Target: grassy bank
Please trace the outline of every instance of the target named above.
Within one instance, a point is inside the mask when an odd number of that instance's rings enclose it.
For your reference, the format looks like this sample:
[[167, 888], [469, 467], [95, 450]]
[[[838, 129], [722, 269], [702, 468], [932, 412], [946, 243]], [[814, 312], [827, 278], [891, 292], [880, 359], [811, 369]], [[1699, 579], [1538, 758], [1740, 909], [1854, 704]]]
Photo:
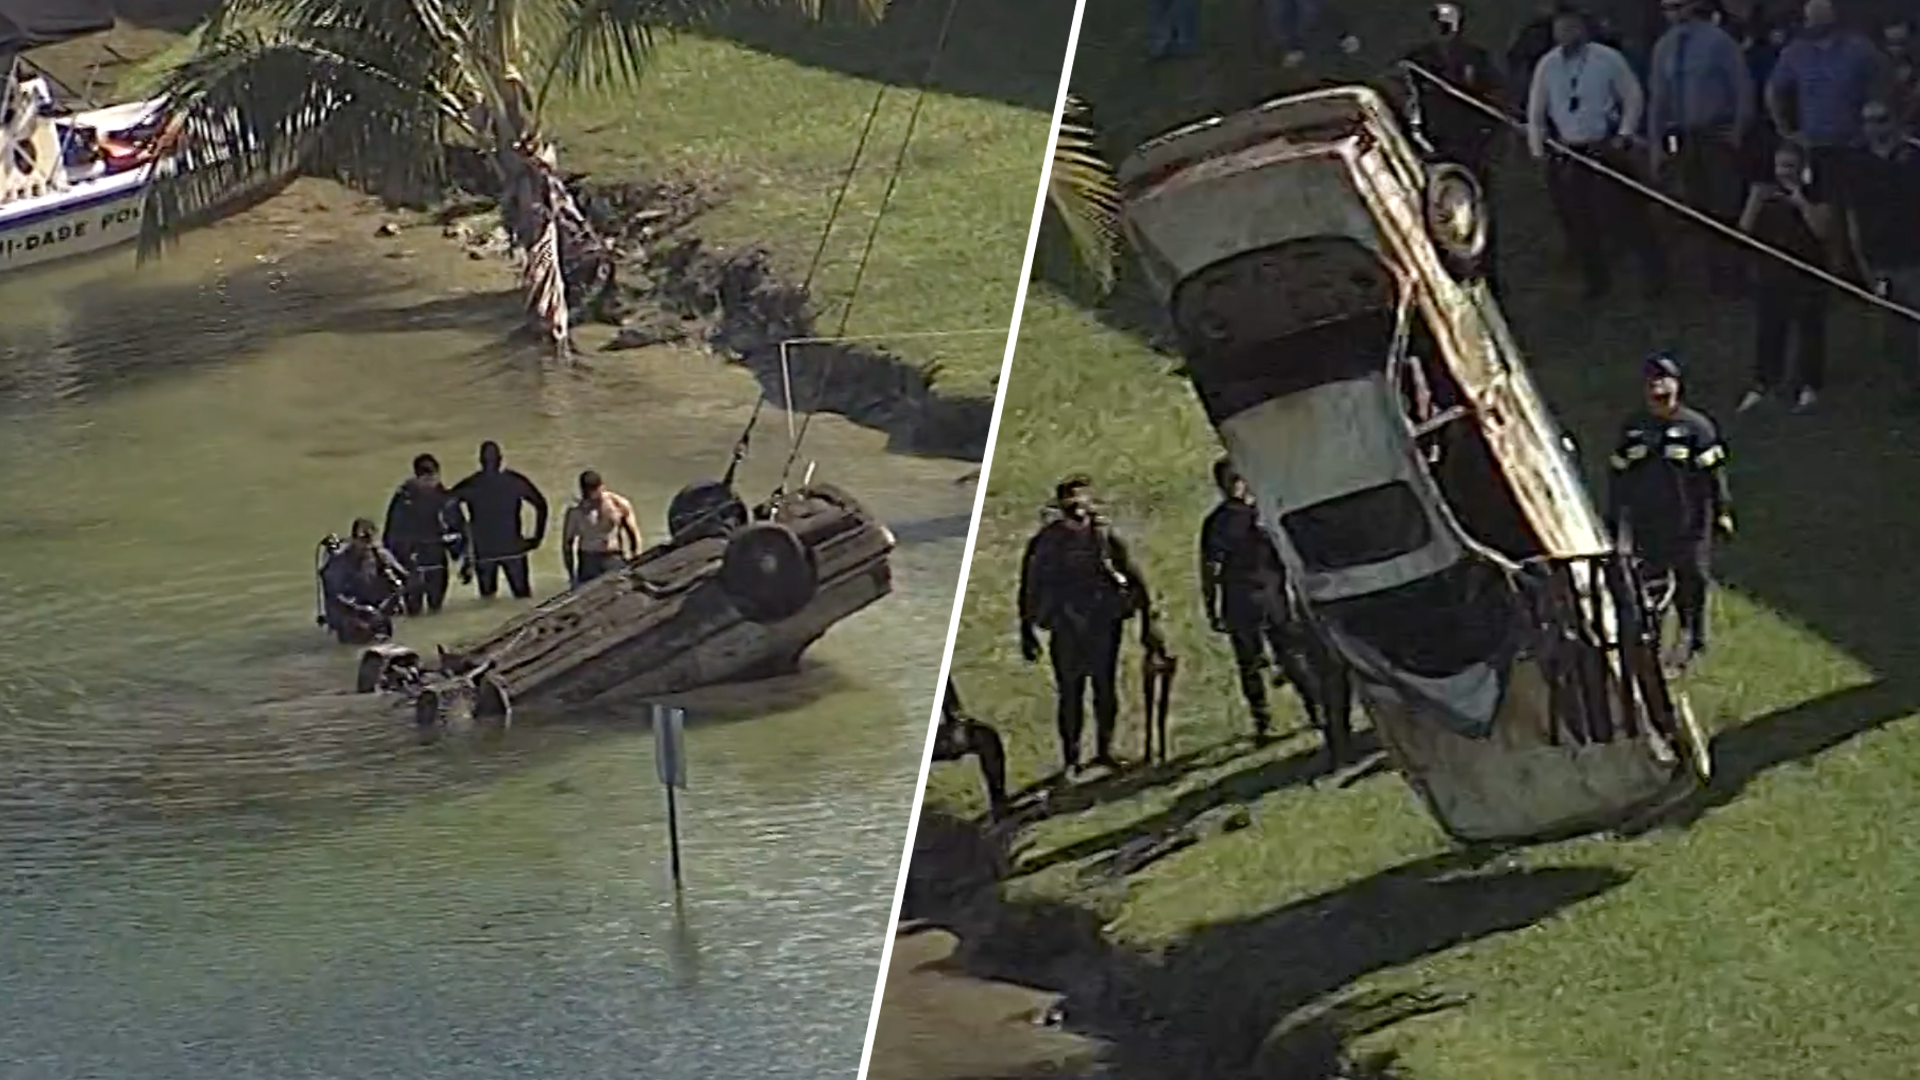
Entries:
[[[836, 19], [818, 25], [772, 13], [740, 13], [708, 35], [683, 37], [656, 49], [645, 87], [631, 99], [577, 97], [558, 103], [552, 122], [565, 166], [610, 176], [686, 174], [717, 184], [728, 201], [701, 224], [700, 232], [718, 245], [764, 245], [795, 279], [805, 274], [878, 88], [890, 87], [831, 237], [814, 288], [823, 334], [837, 330], [874, 217], [881, 205], [945, 6], [925, 0], [903, 0], [878, 28]], [[921, 114], [846, 329], [851, 335], [984, 329], [951, 338], [905, 337], [880, 343], [913, 362], [940, 364], [942, 390], [987, 394], [1000, 366], [1073, 5], [1062, 0], [1023, 5], [1004, 2], [962, 5]], [[163, 31], [123, 26], [105, 39], [70, 43], [49, 53], [51, 68], [79, 88], [94, 63], [105, 60], [94, 82], [134, 93], [152, 84], [152, 55], [180, 41]]]
[[[1144, 342], [1137, 294], [1096, 309], [1062, 286], [1031, 293], [994, 462], [954, 670], [970, 706], [1004, 726], [1018, 785], [1044, 775], [1055, 762], [1046, 671], [1019, 662], [1011, 602], [1020, 548], [1055, 477], [1089, 470], [1162, 593], [1173, 647], [1185, 660], [1174, 707], [1174, 769], [1101, 785], [1030, 831], [1019, 891], [1081, 896], [1102, 909], [1115, 936], [1166, 953], [1163, 970], [1208, 1007], [1185, 1010], [1144, 1041], [1192, 1048], [1165, 1076], [1215, 1075], [1252, 1061], [1269, 1026], [1318, 995], [1341, 988], [1433, 985], [1471, 997], [1464, 1005], [1383, 1032], [1418, 1078], [1907, 1076], [1920, 993], [1897, 963], [1920, 939], [1905, 902], [1920, 889], [1915, 860], [1920, 733], [1905, 721], [1920, 705], [1905, 614], [1920, 573], [1900, 552], [1920, 518], [1912, 508], [1917, 431], [1883, 405], [1892, 382], [1862, 313], [1843, 304], [1836, 312], [1834, 385], [1819, 415], [1730, 417], [1750, 361], [1751, 313], [1709, 300], [1694, 274], [1658, 303], [1623, 296], [1597, 316], [1576, 306], [1536, 177], [1511, 161], [1500, 190], [1510, 317], [1552, 403], [1594, 460], [1637, 393], [1637, 362], [1652, 348], [1675, 348], [1688, 363], [1693, 396], [1727, 422], [1743, 535], [1723, 556], [1716, 651], [1691, 681], [1701, 713], [1717, 730], [1718, 784], [1683, 825], [1633, 842], [1587, 840], [1530, 851], [1504, 869], [1535, 874], [1427, 888], [1441, 836], [1396, 777], [1375, 774], [1343, 787], [1316, 777], [1304, 736], [1253, 753], [1225, 644], [1206, 632], [1194, 583], [1194, 530], [1212, 499], [1206, 471], [1217, 445], [1188, 388]], [[1237, 108], [1286, 88], [1276, 63], [1253, 52], [1252, 14], [1209, 8], [1201, 57], [1144, 69], [1144, 6], [1089, 9], [1074, 75], [1120, 154], [1143, 137], [1209, 110]], [[1176, 854], [1111, 887], [1089, 887], [1076, 871], [1137, 836], [1179, 824], [1224, 799], [1251, 803], [1254, 826]], [[1373, 3], [1349, 7], [1375, 66], [1412, 42], [1413, 8]], [[1468, 12], [1476, 37], [1500, 47], [1524, 8], [1511, 0]], [[930, 798], [953, 807], [975, 806], [974, 775], [959, 767], [936, 769]], [[1537, 875], [1584, 874], [1581, 888], [1539, 888]], [[1138, 746], [1138, 706], [1130, 701], [1122, 746]]]

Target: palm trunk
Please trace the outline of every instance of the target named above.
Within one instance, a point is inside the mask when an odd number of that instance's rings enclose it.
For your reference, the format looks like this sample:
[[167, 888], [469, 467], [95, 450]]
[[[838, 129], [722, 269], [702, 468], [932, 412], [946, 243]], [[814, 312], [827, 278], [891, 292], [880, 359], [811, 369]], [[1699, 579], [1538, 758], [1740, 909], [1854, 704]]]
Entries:
[[547, 337], [563, 360], [570, 355], [572, 310], [612, 282], [611, 246], [596, 234], [558, 174], [556, 147], [538, 137], [524, 89], [516, 76], [508, 75], [506, 107], [497, 111], [482, 104], [475, 108], [475, 131], [486, 135], [494, 148], [489, 157], [501, 187], [500, 210], [510, 246], [523, 255], [522, 276], [529, 326]]

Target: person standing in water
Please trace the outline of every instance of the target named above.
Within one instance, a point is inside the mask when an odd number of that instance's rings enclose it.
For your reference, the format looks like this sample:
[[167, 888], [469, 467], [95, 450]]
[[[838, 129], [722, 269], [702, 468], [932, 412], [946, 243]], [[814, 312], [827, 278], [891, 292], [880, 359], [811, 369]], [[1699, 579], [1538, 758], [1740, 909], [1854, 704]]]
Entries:
[[602, 575], [622, 569], [638, 555], [642, 548], [641, 537], [634, 508], [627, 498], [607, 489], [598, 471], [586, 470], [579, 477], [580, 500], [567, 509], [563, 522], [562, 557], [571, 587], [577, 587]]
[[440, 465], [432, 454], [420, 454], [413, 460], [413, 476], [398, 487], [388, 504], [382, 538], [383, 545], [410, 571], [403, 605], [408, 615], [440, 611], [449, 589], [449, 568], [465, 538], [466, 528], [460, 505], [440, 480]]
[[[521, 600], [532, 596], [528, 554], [542, 545], [549, 518], [549, 505], [544, 495], [525, 475], [504, 466], [500, 444], [490, 440], [480, 444], [479, 470], [459, 482], [452, 490], [453, 497], [465, 508], [470, 532], [469, 544], [479, 595], [490, 598], [497, 594], [499, 578], [504, 573], [512, 596]], [[522, 534], [522, 505], [532, 506], [534, 521], [531, 538]]]

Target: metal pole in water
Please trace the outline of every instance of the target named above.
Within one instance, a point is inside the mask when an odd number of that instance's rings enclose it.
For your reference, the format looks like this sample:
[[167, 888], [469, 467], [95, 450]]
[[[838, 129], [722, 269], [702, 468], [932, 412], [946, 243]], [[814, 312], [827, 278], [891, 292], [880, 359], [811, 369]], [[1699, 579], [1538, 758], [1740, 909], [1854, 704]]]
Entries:
[[674, 787], [669, 785], [666, 789], [669, 834], [670, 840], [670, 864], [672, 877], [676, 892], [682, 887], [683, 882], [680, 843], [677, 818], [677, 801]]
[[683, 740], [685, 710], [655, 705], [652, 709], [656, 754], [656, 772], [666, 792], [670, 849], [670, 868], [676, 892], [681, 888], [683, 881], [677, 806], [677, 790], [687, 787], [686, 767]]

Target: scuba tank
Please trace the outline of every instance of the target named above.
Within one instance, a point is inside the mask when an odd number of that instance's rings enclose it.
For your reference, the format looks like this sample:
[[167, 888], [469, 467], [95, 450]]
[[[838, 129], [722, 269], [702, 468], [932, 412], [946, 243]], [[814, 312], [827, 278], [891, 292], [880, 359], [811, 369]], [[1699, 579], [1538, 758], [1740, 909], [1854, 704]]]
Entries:
[[328, 624], [324, 571], [329, 562], [346, 547], [346, 542], [337, 534], [329, 533], [320, 540], [315, 551], [315, 574], [316, 602], [315, 617], [316, 625], [325, 628]]

